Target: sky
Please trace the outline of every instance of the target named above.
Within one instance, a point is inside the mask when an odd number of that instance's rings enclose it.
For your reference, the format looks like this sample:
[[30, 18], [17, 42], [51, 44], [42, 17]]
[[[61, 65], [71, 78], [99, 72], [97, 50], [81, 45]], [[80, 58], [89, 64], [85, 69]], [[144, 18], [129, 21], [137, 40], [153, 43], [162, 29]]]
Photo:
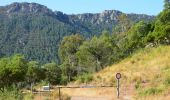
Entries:
[[159, 14], [160, 10], [161, 12], [163, 8], [163, 0], [0, 0], [0, 6], [4, 6], [10, 4], [14, 2], [33, 2], [41, 4], [46, 6], [54, 11], [61, 11], [67, 14], [73, 14], [90, 13], [99, 13], [105, 10], [117, 10], [121, 11], [125, 13], [133, 13], [142, 14], [155, 15]]

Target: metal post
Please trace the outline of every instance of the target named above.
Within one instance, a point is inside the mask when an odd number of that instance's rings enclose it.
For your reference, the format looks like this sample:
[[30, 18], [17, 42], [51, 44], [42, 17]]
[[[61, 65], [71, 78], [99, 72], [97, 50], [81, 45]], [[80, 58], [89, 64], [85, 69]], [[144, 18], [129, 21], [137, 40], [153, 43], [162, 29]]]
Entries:
[[119, 73], [116, 74], [117, 84], [117, 96], [119, 100], [120, 90], [119, 91], [120, 84], [119, 79], [121, 78], [121, 74]]
[[59, 100], [61, 100], [61, 95], [60, 86], [59, 89]]
[[48, 83], [49, 90], [50, 92], [50, 83]]
[[120, 92], [119, 88], [120, 86], [120, 82], [118, 78], [117, 80], [117, 96], [119, 99]]

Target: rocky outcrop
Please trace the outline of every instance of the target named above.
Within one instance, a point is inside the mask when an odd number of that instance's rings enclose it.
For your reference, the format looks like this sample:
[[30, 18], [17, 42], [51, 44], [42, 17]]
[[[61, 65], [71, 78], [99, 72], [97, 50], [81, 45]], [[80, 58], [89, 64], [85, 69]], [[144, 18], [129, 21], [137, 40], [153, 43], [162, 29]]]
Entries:
[[35, 3], [25, 3], [27, 2], [21, 3], [16, 3], [18, 2], [11, 4], [0, 8], [0, 9], [4, 9], [4, 12], [8, 13], [6, 14], [17, 13], [42, 13], [50, 15], [54, 14], [52, 10], [49, 9], [45, 6]]

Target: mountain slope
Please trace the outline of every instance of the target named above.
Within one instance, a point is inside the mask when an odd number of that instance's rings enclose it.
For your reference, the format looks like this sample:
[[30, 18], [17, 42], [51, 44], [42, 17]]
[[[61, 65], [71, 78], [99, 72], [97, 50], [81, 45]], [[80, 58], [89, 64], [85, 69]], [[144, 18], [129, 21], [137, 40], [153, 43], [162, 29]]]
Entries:
[[[153, 48], [146, 48], [144, 49], [139, 51], [130, 57], [124, 60], [117, 64], [115, 64], [105, 69], [94, 75], [94, 79], [93, 84], [97, 84], [101, 83], [101, 85], [109, 85], [116, 84], [115, 74], [119, 72], [122, 74], [122, 78], [120, 79], [121, 83], [121, 90], [124, 95], [127, 93], [127, 95], [129, 94], [132, 96], [140, 96], [140, 98], [144, 96], [144, 97], [147, 96], [148, 97], [144, 99], [151, 100], [160, 99], [162, 100], [169, 97], [170, 87], [170, 61], [169, 63], [170, 57], [170, 46], [159, 46], [161, 47]], [[151, 96], [153, 95], [158, 95], [156, 96]], [[133, 92], [133, 93], [130, 92], [134, 91]]]
[[[1, 7], [0, 8], [0, 49], [0, 56], [9, 56], [15, 53], [20, 53], [25, 55], [28, 60], [37, 60], [43, 63], [54, 61], [58, 61], [58, 57], [57, 53], [59, 44], [63, 37], [71, 34], [75, 34], [78, 33], [86, 37], [86, 38], [90, 38], [94, 35], [100, 35], [103, 30], [106, 29], [110, 31], [119, 24], [120, 24], [119, 20], [119, 16], [123, 14], [122, 12], [113, 10], [107, 11], [102, 12], [104, 13], [92, 14], [87, 13], [87, 14], [68, 15], [58, 11], [53, 12], [53, 11], [42, 5], [34, 3], [13, 3], [13, 4]], [[133, 23], [140, 21], [140, 20], [149, 21], [153, 20], [154, 16], [143, 15], [133, 14], [126, 14], [129, 20]]]

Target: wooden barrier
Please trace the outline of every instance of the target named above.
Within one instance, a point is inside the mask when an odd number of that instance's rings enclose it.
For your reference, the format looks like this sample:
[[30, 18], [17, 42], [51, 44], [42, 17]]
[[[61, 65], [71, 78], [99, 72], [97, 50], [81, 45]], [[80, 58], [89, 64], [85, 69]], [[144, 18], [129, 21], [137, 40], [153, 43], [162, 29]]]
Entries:
[[100, 88], [113, 87], [118, 87], [116, 86], [97, 86], [88, 85], [84, 86], [56, 86], [57, 89], [58, 87], [59, 99], [60, 100], [62, 100], [61, 95], [61, 88]]

